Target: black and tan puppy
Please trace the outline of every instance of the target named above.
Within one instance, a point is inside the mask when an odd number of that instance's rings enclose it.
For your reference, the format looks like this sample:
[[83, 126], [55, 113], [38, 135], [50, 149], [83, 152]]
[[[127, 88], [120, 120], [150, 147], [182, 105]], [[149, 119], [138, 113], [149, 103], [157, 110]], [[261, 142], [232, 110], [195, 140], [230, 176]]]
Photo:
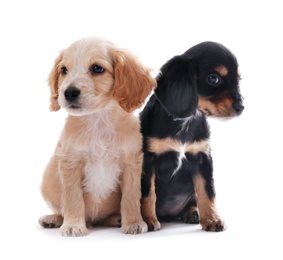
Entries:
[[243, 110], [242, 99], [239, 89], [239, 82], [238, 63], [236, 57], [223, 45], [213, 42], [203, 42], [191, 48], [183, 54], [172, 58], [162, 67], [157, 79], [157, 88], [144, 109], [140, 115], [142, 131], [144, 142], [143, 146], [144, 158], [142, 185], [142, 211], [144, 219], [147, 223], [150, 230], [158, 230], [160, 226], [159, 220], [172, 220], [180, 218], [184, 221], [190, 223], [201, 223], [202, 229], [209, 231], [223, 231], [226, 227], [215, 207], [215, 194], [213, 174], [213, 165], [209, 145], [210, 132], [206, 116], [230, 118], [240, 115]]

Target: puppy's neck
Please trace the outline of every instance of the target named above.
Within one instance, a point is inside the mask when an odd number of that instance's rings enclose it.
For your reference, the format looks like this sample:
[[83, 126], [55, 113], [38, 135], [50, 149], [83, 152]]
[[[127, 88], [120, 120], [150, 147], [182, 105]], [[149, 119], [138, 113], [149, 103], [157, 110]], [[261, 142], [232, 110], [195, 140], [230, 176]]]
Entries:
[[108, 131], [105, 132], [113, 132], [114, 135], [115, 129], [116, 124], [115, 123], [119, 118], [123, 117], [123, 114], [126, 113], [117, 103], [117, 102], [113, 100], [114, 101], [110, 101], [107, 105], [100, 109], [90, 114], [79, 116], [75, 116], [69, 115], [67, 121], [68, 125], [73, 126], [71, 127], [76, 127], [82, 131], [85, 131], [86, 136], [87, 135], [89, 131], [98, 130], [103, 133], [103, 129]]
[[167, 114], [168, 116], [172, 118], [173, 121], [180, 121], [187, 122], [193, 119], [197, 113], [198, 111], [199, 110], [194, 111], [196, 112], [188, 116], [184, 117], [180, 117], [176, 116], [168, 110], [168, 109], [158, 97], [156, 94], [154, 94], [156, 98], [156, 99], [162, 108]]

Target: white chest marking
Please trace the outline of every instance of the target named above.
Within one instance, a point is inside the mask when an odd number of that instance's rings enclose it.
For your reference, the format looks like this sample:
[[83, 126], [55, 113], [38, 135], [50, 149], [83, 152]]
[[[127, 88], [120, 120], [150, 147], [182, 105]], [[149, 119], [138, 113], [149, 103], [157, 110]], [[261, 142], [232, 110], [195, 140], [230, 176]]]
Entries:
[[115, 128], [111, 123], [111, 121], [106, 114], [96, 117], [91, 124], [91, 128], [89, 131], [89, 138], [86, 145], [81, 152], [83, 153], [85, 162], [83, 187], [85, 192], [90, 192], [94, 198], [99, 201], [108, 197], [110, 193], [118, 189], [119, 183], [119, 177], [121, 173], [119, 162], [121, 154], [120, 147], [117, 143], [116, 138], [117, 134]]
[[[101, 160], [97, 158], [91, 162], [90, 161], [86, 164], [85, 171], [85, 175], [83, 184], [85, 192], [90, 192], [94, 198], [99, 201], [108, 197], [110, 193], [118, 189], [118, 185], [120, 173], [120, 169], [117, 163], [108, 161], [108, 162]], [[113, 161], [118, 161], [114, 159]]]
[[185, 144], [179, 147], [179, 153], [177, 161], [177, 166], [173, 172], [171, 178], [175, 175], [182, 166], [183, 160], [186, 160], [186, 155], [185, 157], [186, 150], [186, 146]]

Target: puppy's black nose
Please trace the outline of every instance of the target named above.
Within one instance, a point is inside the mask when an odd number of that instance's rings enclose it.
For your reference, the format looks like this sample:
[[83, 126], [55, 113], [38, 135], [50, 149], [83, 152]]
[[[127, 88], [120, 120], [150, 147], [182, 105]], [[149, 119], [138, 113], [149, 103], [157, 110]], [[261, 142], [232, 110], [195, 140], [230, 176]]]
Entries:
[[66, 91], [65, 89], [64, 95], [66, 100], [70, 102], [72, 102], [76, 100], [80, 94], [80, 90], [74, 87], [72, 87], [68, 88]]
[[239, 115], [241, 114], [244, 109], [244, 106], [239, 103], [234, 103], [233, 106], [234, 109], [236, 114]]

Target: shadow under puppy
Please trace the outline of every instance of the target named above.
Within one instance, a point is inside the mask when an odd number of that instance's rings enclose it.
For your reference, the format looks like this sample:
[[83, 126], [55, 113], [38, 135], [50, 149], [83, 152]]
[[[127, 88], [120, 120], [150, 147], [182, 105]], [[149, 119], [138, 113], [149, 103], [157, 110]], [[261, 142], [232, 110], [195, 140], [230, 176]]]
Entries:
[[160, 226], [159, 220], [169, 221], [180, 218], [186, 223], [201, 223], [202, 229], [209, 231], [224, 231], [225, 225], [215, 208], [215, 192], [213, 176], [213, 165], [210, 150], [210, 132], [206, 116], [230, 118], [240, 115], [243, 110], [242, 99], [239, 89], [239, 82], [238, 63], [236, 57], [223, 45], [213, 42], [203, 42], [191, 48], [181, 55], [174, 57], [163, 66], [157, 78], [157, 88], [140, 115], [142, 131], [144, 142], [143, 146], [144, 154], [142, 185], [142, 214], [150, 230], [158, 230]]
[[119, 49], [109, 42], [99, 38], [87, 38], [75, 42], [58, 56], [49, 77], [49, 84], [51, 91], [51, 103], [50, 110], [56, 111], [63, 107], [69, 114], [54, 154], [46, 168], [41, 188], [43, 197], [55, 214], [40, 217], [39, 222], [45, 228], [60, 227], [61, 234], [65, 236], [82, 236], [87, 234], [87, 227], [98, 223], [113, 226], [122, 225], [122, 232], [133, 234], [147, 232], [147, 225], [142, 219], [140, 206], [141, 192], [140, 181], [142, 169], [142, 139], [139, 120], [132, 112], [137, 108], [141, 106], [145, 99], [156, 85], [156, 81], [152, 78], [148, 69], [137, 61], [135, 57], [126, 51]]

